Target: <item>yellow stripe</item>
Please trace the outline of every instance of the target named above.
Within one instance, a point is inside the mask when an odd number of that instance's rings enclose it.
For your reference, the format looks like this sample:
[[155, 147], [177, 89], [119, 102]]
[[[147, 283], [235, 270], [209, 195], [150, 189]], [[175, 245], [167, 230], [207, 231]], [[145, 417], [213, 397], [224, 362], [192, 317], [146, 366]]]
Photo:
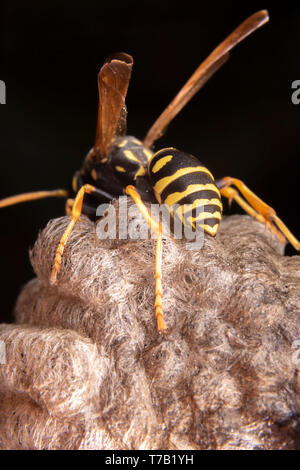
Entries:
[[131, 150], [124, 150], [124, 153], [127, 159], [128, 158], [129, 160], [138, 161], [136, 162], [141, 163], [140, 161], [134, 154]]
[[208, 169], [206, 167], [202, 166], [198, 166], [196, 167], [190, 167], [182, 168], [178, 170], [172, 175], [162, 178], [155, 184], [154, 189], [157, 192], [161, 194], [164, 189], [171, 183], [180, 177], [194, 172], [203, 172], [209, 175], [212, 179], [214, 182], [214, 179], [212, 175]]
[[212, 218], [216, 218], [220, 221], [222, 217], [219, 211], [217, 211], [213, 213], [207, 212], [201, 212], [197, 217], [193, 217], [191, 216], [186, 219], [187, 221], [192, 223], [193, 222], [206, 219]]
[[156, 198], [159, 204], [163, 204], [162, 203], [161, 197], [159, 193], [155, 193]]
[[122, 172], [125, 173], [126, 171], [127, 170], [120, 166], [115, 166], [115, 168], [118, 172]]
[[212, 227], [206, 224], [200, 224], [199, 226], [203, 228], [206, 233], [207, 231], [210, 235], [214, 236], [217, 232], [219, 225], [219, 223], [216, 224]]
[[150, 161], [153, 155], [153, 153], [149, 150], [145, 148], [143, 148], [143, 153], [144, 153], [146, 157], [148, 162]]
[[223, 207], [222, 203], [219, 199], [215, 198], [211, 198], [213, 199], [197, 199], [191, 204], [185, 204], [181, 206], [177, 210], [178, 212], [178, 210], [184, 214], [184, 213], [199, 207], [207, 205], [214, 205], [218, 206], [222, 211]]
[[92, 169], [91, 174], [91, 175], [94, 181], [95, 179], [95, 182], [98, 178], [97, 173], [95, 169]]
[[169, 148], [165, 148], [158, 151], [151, 155], [151, 159], [148, 162], [148, 170], [153, 158], [157, 156], [160, 152], [165, 151], [172, 151], [176, 150], [174, 151], [178, 150], [173, 147], [167, 147]]
[[[206, 224], [197, 224], [198, 226], [198, 228], [202, 228], [206, 233], [207, 231], [210, 235], [214, 236], [217, 232], [219, 226], [219, 222], [212, 227], [210, 225]], [[196, 226], [195, 223], [190, 222], [194, 230], [196, 230]]]
[[142, 146], [142, 142], [139, 140], [135, 138], [132, 138], [131, 141], [132, 142], [140, 146]]
[[151, 171], [153, 172], [151, 173], [155, 173], [157, 172], [162, 168], [170, 161], [173, 159], [173, 155], [167, 155], [158, 160], [154, 165]]
[[121, 148], [123, 147], [127, 144], [128, 140], [128, 139], [123, 139], [125, 140], [121, 141], [122, 142], [117, 145], [120, 149]]
[[[218, 188], [213, 184], [208, 184], [195, 184], [189, 185], [185, 191], [181, 192], [176, 192], [171, 194], [166, 198], [165, 203], [166, 204], [170, 207], [174, 204], [176, 203], [183, 198], [195, 192], [197, 192], [203, 190], [211, 190], [221, 197]], [[155, 192], [155, 193], [157, 197], [157, 193]]]
[[184, 218], [184, 216], [181, 211], [176, 211], [177, 214], [185, 226], [188, 223], [193, 226], [194, 230], [196, 228], [196, 224], [193, 222], [215, 218], [219, 220], [219, 222], [222, 218], [222, 216], [219, 211], [213, 212], [215, 213], [206, 212], [202, 212], [196, 217], [189, 216], [189, 217]]
[[147, 172], [146, 173], [146, 169], [142, 166], [141, 165], [137, 171], [134, 176], [134, 180], [137, 180], [135, 179], [139, 176], [145, 176]]

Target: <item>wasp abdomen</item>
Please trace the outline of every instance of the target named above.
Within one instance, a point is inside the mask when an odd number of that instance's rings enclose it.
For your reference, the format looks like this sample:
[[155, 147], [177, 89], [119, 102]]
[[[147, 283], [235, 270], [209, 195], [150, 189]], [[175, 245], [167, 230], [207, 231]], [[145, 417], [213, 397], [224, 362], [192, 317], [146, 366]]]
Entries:
[[166, 148], [155, 153], [149, 163], [148, 170], [149, 176], [157, 201], [166, 204], [172, 216], [178, 215], [184, 225], [188, 225], [195, 231], [199, 226], [206, 232], [213, 236], [216, 234], [222, 215], [222, 206], [220, 193], [215, 183], [214, 178], [210, 171], [193, 156], [173, 148]]

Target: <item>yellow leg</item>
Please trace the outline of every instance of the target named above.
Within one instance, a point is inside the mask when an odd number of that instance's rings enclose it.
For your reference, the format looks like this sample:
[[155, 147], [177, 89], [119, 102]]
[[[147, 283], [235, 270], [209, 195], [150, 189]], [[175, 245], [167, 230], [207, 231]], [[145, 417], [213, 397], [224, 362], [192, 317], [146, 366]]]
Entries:
[[68, 193], [66, 190], [60, 189], [56, 189], [58, 190], [42, 191], [30, 192], [8, 197], [4, 199], [0, 200], [0, 208], [2, 208], [13, 205], [29, 201], [41, 199], [49, 197], [64, 197], [64, 198], [68, 197]]
[[157, 321], [157, 327], [159, 331], [166, 329], [166, 325], [165, 325], [163, 312], [162, 305], [162, 251], [162, 234], [161, 229], [157, 237], [156, 252], [156, 272], [155, 277], [156, 281], [155, 294], [155, 314]]
[[57, 277], [59, 273], [61, 264], [61, 260], [65, 246], [70, 235], [73, 229], [75, 224], [80, 218], [84, 196], [86, 194], [90, 194], [97, 190], [93, 185], [86, 184], [80, 188], [73, 203], [70, 218], [70, 222], [61, 239], [57, 250], [53, 268], [51, 273], [50, 282], [52, 284], [58, 284]]
[[[283, 244], [286, 238], [296, 250], [300, 251], [300, 243], [293, 235], [277, 215], [274, 209], [268, 205], [257, 196], [239, 179], [228, 177], [226, 177], [219, 181], [220, 192], [231, 201], [233, 199], [248, 213], [255, 218], [266, 225], [278, 238]], [[248, 204], [240, 197], [235, 189], [231, 188], [232, 185], [236, 186], [238, 189], [249, 203]], [[274, 224], [279, 228], [277, 229]]]
[[154, 232], [158, 237], [159, 235], [162, 230], [161, 224], [156, 221], [151, 215], [147, 208], [143, 202], [138, 192], [134, 186], [129, 185], [125, 188], [125, 192], [128, 196], [129, 194], [137, 206], [150, 227]]
[[157, 321], [157, 327], [159, 331], [166, 329], [163, 312], [162, 305], [162, 225], [153, 218], [143, 202], [138, 192], [134, 186], [127, 186], [125, 190], [126, 194], [130, 195], [136, 204], [140, 211], [152, 230], [156, 233], [157, 237], [156, 252], [156, 270], [155, 277], [156, 281], [155, 294], [155, 314]]

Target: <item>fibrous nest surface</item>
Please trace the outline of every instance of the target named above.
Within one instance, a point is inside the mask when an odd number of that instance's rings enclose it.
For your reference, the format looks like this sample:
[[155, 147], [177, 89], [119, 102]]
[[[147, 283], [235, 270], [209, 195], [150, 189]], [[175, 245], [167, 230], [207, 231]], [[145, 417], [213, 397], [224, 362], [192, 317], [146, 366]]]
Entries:
[[[101, 240], [97, 237], [95, 224], [84, 217], [73, 231], [65, 249], [58, 286], [50, 286], [49, 277], [59, 240], [69, 221], [67, 217], [52, 220], [40, 234], [31, 253], [31, 260], [37, 277], [25, 286], [16, 304], [16, 324], [0, 324], [0, 339], [5, 346], [6, 364], [0, 365], [0, 446], [5, 449], [293, 449], [300, 448], [300, 382], [299, 378], [300, 358], [300, 256], [284, 257], [282, 246], [264, 226], [247, 216], [234, 216], [223, 219], [216, 239], [206, 236], [201, 250], [187, 250], [185, 242], [165, 238], [163, 252], [163, 304], [168, 330], [162, 334], [157, 331], [154, 315], [155, 259], [155, 240]], [[142, 226], [144, 222], [134, 205], [131, 216]]]

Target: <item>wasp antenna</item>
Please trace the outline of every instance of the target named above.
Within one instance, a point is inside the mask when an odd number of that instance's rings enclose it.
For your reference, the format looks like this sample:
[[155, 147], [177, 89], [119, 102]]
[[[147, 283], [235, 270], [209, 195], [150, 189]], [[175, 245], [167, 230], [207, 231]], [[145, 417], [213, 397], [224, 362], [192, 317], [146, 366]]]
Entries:
[[0, 208], [2, 208], [21, 203], [50, 197], [58, 197], [67, 198], [68, 196], [68, 191], [67, 191], [63, 189], [56, 189], [58, 190], [42, 191], [30, 192], [8, 197], [4, 199], [0, 200]]

